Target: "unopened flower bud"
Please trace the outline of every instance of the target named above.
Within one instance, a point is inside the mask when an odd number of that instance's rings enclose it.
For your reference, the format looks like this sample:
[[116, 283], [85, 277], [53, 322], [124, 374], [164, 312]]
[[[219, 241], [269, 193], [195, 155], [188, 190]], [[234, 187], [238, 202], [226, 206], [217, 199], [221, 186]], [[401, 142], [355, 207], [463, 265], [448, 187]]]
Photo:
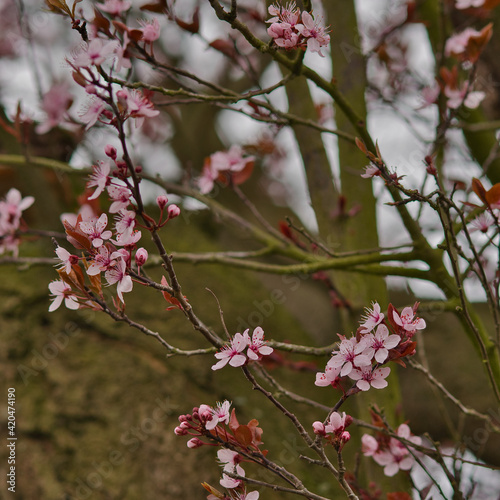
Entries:
[[114, 160], [116, 160], [117, 156], [117, 151], [115, 147], [109, 144], [105, 146], [105, 154], [109, 157]]
[[96, 95], [97, 93], [97, 89], [95, 85], [93, 84], [88, 84], [90, 85], [86, 85], [85, 88], [86, 93], [93, 95]]
[[187, 443], [188, 448], [190, 448], [192, 449], [200, 447], [204, 445], [204, 444], [200, 439], [196, 438], [191, 438]]
[[142, 248], [138, 249], [135, 255], [135, 261], [137, 266], [140, 267], [144, 265], [148, 258], [148, 254], [147, 250], [141, 247]]
[[325, 427], [323, 423], [319, 421], [315, 421], [312, 425], [314, 433], [318, 435], [325, 435]]
[[162, 211], [168, 203], [168, 199], [166, 195], [159, 195], [156, 200], [157, 204]]
[[167, 210], [168, 212], [168, 217], [170, 218], [174, 218], [180, 215], [180, 209], [177, 205], [173, 204], [169, 206]]
[[179, 426], [174, 429], [174, 433], [179, 436], [187, 435], [189, 433], [186, 430]]
[[349, 441], [351, 437], [349, 432], [347, 431], [343, 431], [341, 435], [341, 440], [344, 444], [345, 443]]

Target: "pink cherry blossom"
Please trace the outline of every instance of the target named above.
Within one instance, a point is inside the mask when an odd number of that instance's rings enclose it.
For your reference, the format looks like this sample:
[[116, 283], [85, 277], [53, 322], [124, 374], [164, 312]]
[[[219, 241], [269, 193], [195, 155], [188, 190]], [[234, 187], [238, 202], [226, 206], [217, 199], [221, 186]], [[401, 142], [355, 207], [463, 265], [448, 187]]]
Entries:
[[0, 234], [3, 234], [14, 231], [18, 229], [22, 214], [22, 212], [31, 206], [34, 202], [34, 197], [30, 196], [22, 198], [21, 194], [16, 188], [11, 188], [7, 193], [4, 200], [0, 200]]
[[[389, 477], [393, 476], [400, 470], [410, 470], [415, 462], [415, 458], [410, 452], [408, 448], [396, 438], [390, 438], [389, 445], [387, 449], [376, 452], [373, 456], [374, 459], [379, 465], [384, 466], [384, 474]], [[398, 428], [397, 433], [398, 436], [412, 442], [417, 445], [421, 445], [421, 438], [411, 435], [409, 427], [405, 424], [401, 424]]]
[[115, 221], [115, 228], [117, 233], [122, 234], [130, 234], [132, 233], [136, 223], [135, 216], [136, 218], [136, 212], [129, 210], [121, 210], [117, 215]]
[[377, 389], [381, 389], [387, 387], [388, 383], [385, 379], [390, 374], [390, 368], [388, 367], [377, 368], [372, 371], [372, 366], [363, 366], [359, 369], [353, 369], [349, 374], [350, 379], [357, 380], [356, 386], [361, 390], [364, 391], [370, 390], [370, 386]]
[[303, 11], [301, 16], [302, 24], [298, 24], [296, 27], [297, 31], [307, 40], [307, 48], [312, 52], [317, 52], [322, 58], [324, 55], [321, 51], [321, 47], [327, 46], [330, 42], [330, 37], [327, 33], [326, 29], [315, 22], [313, 18], [309, 12]]
[[254, 161], [254, 156], [243, 156], [243, 151], [240, 146], [234, 145], [227, 151], [220, 151], [212, 154], [205, 164], [203, 168], [202, 176], [198, 180], [198, 185], [202, 194], [206, 194], [212, 190], [215, 182], [221, 174], [236, 174], [242, 172], [245, 168], [250, 167]]
[[159, 23], [156, 17], [151, 21], [139, 20], [139, 23], [142, 27], [141, 32], [142, 30], [142, 36], [141, 40], [145, 41], [147, 43], [151, 43], [159, 38], [160, 34], [160, 28]]
[[93, 255], [93, 260], [86, 272], [89, 276], [93, 276], [105, 271], [115, 266], [116, 263], [115, 260], [122, 256], [118, 252], [114, 252], [110, 254], [108, 249], [105, 245], [101, 245], [98, 249], [97, 253]]
[[87, 130], [91, 127], [97, 122], [101, 115], [106, 109], [106, 103], [101, 99], [97, 97], [92, 97], [89, 102], [84, 112], [80, 114], [80, 118], [82, 122], [86, 124], [85, 130]]
[[235, 451], [223, 448], [217, 452], [217, 456], [219, 461], [223, 467], [223, 471], [231, 473], [235, 473], [241, 476], [245, 475], [243, 468], [239, 464], [241, 458], [239, 454]]
[[98, 4], [97, 6], [100, 10], [109, 14], [113, 16], [118, 16], [129, 9], [131, 6], [131, 2], [123, 0], [105, 0], [104, 4]]
[[470, 27], [466, 27], [464, 31], [453, 35], [448, 38], [445, 45], [445, 55], [448, 56], [454, 55], [455, 56], [459, 56], [465, 53], [469, 44], [472, 39], [478, 39], [482, 37], [483, 33], [474, 29]]
[[372, 309], [368, 308], [365, 308], [366, 314], [362, 317], [363, 323], [359, 326], [361, 327], [360, 332], [363, 333], [367, 333], [374, 329], [374, 328], [384, 320], [384, 315], [381, 311], [380, 305], [376, 302], [372, 302]]
[[345, 412], [340, 413], [336, 412], [332, 412], [330, 416], [327, 424], [325, 427], [325, 432], [334, 434], [342, 432], [345, 428], [351, 422], [346, 422], [347, 416]]
[[340, 378], [340, 373], [342, 369], [341, 365], [332, 366], [331, 359], [327, 364], [325, 368], [325, 373], [316, 373], [316, 378], [315, 385], [318, 386], [323, 387], [331, 385], [335, 386]]
[[93, 65], [99, 66], [109, 58], [113, 56], [117, 43], [116, 41], [104, 41], [99, 38], [95, 38], [87, 44], [82, 49], [73, 59], [73, 66], [76, 68], [87, 68]]
[[379, 444], [378, 446], [378, 441], [372, 436], [368, 434], [364, 434], [361, 439], [362, 443], [362, 453], [366, 456], [373, 456], [378, 450]]
[[221, 485], [222, 486], [229, 489], [237, 488], [244, 483], [240, 480], [232, 478], [226, 474], [224, 473], [223, 472], [222, 479], [219, 481]]
[[80, 222], [79, 227], [83, 233], [87, 234], [92, 243], [95, 248], [98, 248], [104, 244], [104, 240], [108, 239], [112, 236], [112, 232], [108, 230], [105, 230], [108, 222], [107, 216], [104, 212], [98, 219], [94, 217], [91, 221], [85, 222]]
[[316, 421], [312, 423], [313, 431], [316, 435], [317, 435], [325, 437], [326, 436], [325, 425], [322, 423], [324, 422]]
[[477, 218], [473, 220], [470, 224], [472, 226], [468, 231], [471, 232], [479, 231], [483, 233], [487, 233], [490, 227], [493, 225], [494, 221], [493, 217], [487, 212], [484, 212], [477, 217]]
[[363, 352], [371, 358], [374, 357], [377, 363], [384, 363], [389, 355], [389, 350], [395, 347], [399, 344], [401, 337], [395, 334], [389, 335], [389, 330], [385, 325], [381, 324], [377, 327], [375, 334], [368, 334], [363, 337], [366, 342], [368, 348]]
[[226, 400], [222, 403], [218, 402], [216, 408], [213, 408], [207, 405], [201, 405], [199, 409], [199, 414], [207, 419], [204, 427], [208, 430], [212, 430], [220, 423], [228, 424], [230, 419], [230, 409], [231, 403]]
[[267, 30], [268, 33], [273, 39], [277, 46], [289, 50], [294, 49], [298, 47], [300, 43], [299, 33], [294, 30], [290, 24], [283, 22], [278, 22], [271, 24]]
[[274, 350], [269, 346], [267, 346], [264, 340], [264, 330], [260, 327], [256, 327], [253, 332], [251, 340], [248, 333], [249, 329], [245, 330], [243, 336], [248, 345], [247, 355], [249, 359], [254, 360], [259, 360], [262, 356], [271, 354]]
[[78, 256], [72, 254], [62, 247], [58, 246], [55, 251], [62, 264], [61, 269], [64, 269], [66, 274], [70, 274], [72, 269], [72, 265], [77, 264], [78, 260]]
[[129, 247], [133, 247], [141, 239], [142, 235], [141, 231], [131, 231], [133, 232], [118, 233], [115, 240], [109, 240], [118, 246]]
[[130, 203], [130, 199], [132, 194], [129, 188], [122, 186], [109, 185], [107, 188], [108, 194], [110, 198], [113, 202], [110, 207], [109, 210], [110, 213], [117, 213], [127, 208]]
[[135, 89], [131, 90], [127, 88], [123, 88], [117, 92], [117, 96], [120, 102], [125, 106], [126, 110], [127, 116], [135, 119], [135, 124], [136, 128], [140, 127], [143, 123], [145, 118], [153, 117], [159, 115], [159, 111], [153, 108], [153, 103], [138, 90]]
[[236, 333], [229, 345], [224, 346], [219, 352], [215, 354], [215, 357], [220, 360], [216, 364], [212, 366], [212, 370], [217, 370], [223, 368], [227, 364], [228, 364], [234, 367], [238, 367], [244, 365], [247, 360], [246, 356], [241, 353], [248, 345], [248, 340], [240, 333]]
[[297, 7], [295, 1], [290, 1], [287, 5], [283, 6], [279, 5], [274, 5], [269, 6], [268, 11], [271, 16], [276, 16], [266, 21], [268, 23], [275, 23], [280, 21], [287, 23], [292, 26], [294, 26], [298, 23], [300, 16], [300, 11]]
[[258, 491], [253, 491], [251, 492], [237, 492], [236, 495], [236, 500], [258, 500], [260, 495]]
[[126, 274], [126, 265], [125, 261], [121, 258], [116, 262], [115, 266], [105, 272], [105, 277], [108, 283], [108, 285], [112, 285], [118, 283], [117, 287], [117, 291], [119, 299], [124, 303], [123, 294], [132, 291], [133, 285], [132, 280], [130, 276]]
[[116, 57], [115, 66], [115, 70], [118, 72], [124, 68], [129, 70], [132, 66], [132, 65], [127, 48], [129, 41], [127, 33], [125, 31], [123, 43], [117, 43], [115, 50], [115, 59]]
[[400, 317], [398, 313], [395, 309], [393, 315], [393, 319], [395, 323], [406, 331], [410, 333], [414, 333], [419, 330], [426, 328], [425, 320], [421, 318], [416, 318], [415, 315], [414, 310], [416, 306], [413, 308], [409, 307], [405, 307], [402, 312]]
[[106, 187], [109, 183], [111, 179], [110, 176], [110, 169], [111, 169], [109, 161], [99, 161], [97, 165], [92, 165], [93, 173], [89, 176], [89, 180], [87, 183], [87, 188], [97, 187], [94, 192], [87, 200], [92, 200], [98, 198], [100, 194], [104, 191]]
[[474, 109], [478, 107], [487, 94], [481, 91], [469, 91], [468, 82], [464, 82], [461, 88], [453, 88], [447, 85], [444, 89], [444, 93], [447, 98], [447, 107], [451, 109], [458, 109], [462, 105], [470, 109]]
[[36, 132], [39, 134], [43, 134], [62, 123], [64, 120], [66, 113], [73, 101], [73, 97], [69, 90], [67, 83], [57, 83], [52, 86], [47, 93], [44, 94], [41, 105], [42, 110], [47, 114], [45, 120], [36, 127]]
[[331, 366], [336, 368], [342, 366], [340, 376], [344, 376], [349, 375], [354, 368], [355, 367], [371, 366], [371, 358], [362, 353], [366, 349], [366, 344], [362, 339], [359, 343], [354, 336], [350, 339], [342, 338], [339, 348], [339, 351], [334, 351], [330, 362]]
[[70, 286], [62, 280], [58, 280], [56, 281], [52, 281], [48, 286], [51, 293], [53, 295], [52, 302], [49, 308], [49, 312], [52, 312], [59, 308], [63, 301], [65, 305], [68, 309], [74, 310], [79, 309], [80, 306], [76, 297]]
[[373, 165], [369, 165], [365, 167], [365, 172], [360, 176], [363, 178], [372, 178], [376, 176], [380, 176], [381, 172], [379, 168]]

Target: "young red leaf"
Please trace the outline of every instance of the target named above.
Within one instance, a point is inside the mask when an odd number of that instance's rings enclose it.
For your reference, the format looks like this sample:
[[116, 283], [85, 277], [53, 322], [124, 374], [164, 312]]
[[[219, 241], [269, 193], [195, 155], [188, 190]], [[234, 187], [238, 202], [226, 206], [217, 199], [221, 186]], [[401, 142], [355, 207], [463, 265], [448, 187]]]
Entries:
[[476, 178], [472, 178], [472, 189], [474, 192], [481, 200], [484, 204], [488, 204], [488, 202], [486, 196], [486, 190], [480, 180]]
[[251, 445], [253, 440], [253, 436], [251, 431], [249, 427], [246, 425], [240, 425], [234, 432], [235, 438], [240, 444], [247, 447]]

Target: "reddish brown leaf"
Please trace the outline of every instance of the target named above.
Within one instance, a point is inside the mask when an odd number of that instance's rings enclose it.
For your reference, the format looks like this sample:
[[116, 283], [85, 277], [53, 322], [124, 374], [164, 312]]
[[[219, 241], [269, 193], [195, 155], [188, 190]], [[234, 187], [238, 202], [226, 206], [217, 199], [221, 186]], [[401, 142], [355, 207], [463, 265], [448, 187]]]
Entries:
[[485, 195], [486, 201], [488, 205], [494, 205], [500, 202], [500, 183], [498, 183], [494, 185], [493, 184], [492, 188], [487, 191]]
[[[171, 310], [177, 308], [181, 310], [182, 310], [182, 306], [178, 299], [176, 298], [166, 291], [162, 291], [162, 293], [165, 299], [168, 303], [172, 304], [172, 307], [167, 307], [166, 310]], [[161, 283], [164, 286], [169, 286], [168, 282], [164, 276], [162, 276]]]
[[146, 4], [140, 7], [140, 10], [148, 11], [158, 13], [163, 13], [168, 10], [167, 0], [158, 0], [157, 2], [151, 3]]
[[205, 482], [201, 483], [201, 484], [203, 487], [205, 489], [210, 493], [217, 498], [222, 499], [226, 498], [225, 497], [222, 493], [207, 483]]
[[482, 183], [479, 179], [473, 177], [472, 182], [472, 189], [474, 192], [481, 200], [484, 204], [487, 204], [486, 191]]
[[112, 39], [112, 35], [109, 28], [110, 28], [110, 21], [96, 8], [94, 8], [94, 12], [95, 16], [94, 17], [93, 24], [98, 30], [105, 34]]
[[235, 410], [233, 407], [231, 414], [229, 424], [229, 428], [234, 432], [239, 426], [240, 425], [237, 419]]
[[191, 33], [195, 34], [199, 32], [200, 25], [199, 20], [199, 8], [196, 8], [193, 15], [192, 22], [190, 23], [185, 22], [180, 19], [176, 18], [175, 19], [176, 24], [181, 28]]
[[368, 150], [367, 149], [363, 141], [357, 137], [355, 139], [356, 146], [366, 155]]
[[79, 224], [82, 220], [81, 215], [78, 215], [77, 220], [75, 226], [72, 226], [67, 220], [63, 220], [63, 223], [67, 237], [68, 242], [70, 242], [75, 248], [82, 249], [90, 250], [92, 248], [92, 244], [88, 237], [84, 233], [79, 230]]
[[250, 429], [247, 425], [240, 425], [234, 432], [235, 438], [238, 442], [239, 443], [244, 446], [249, 446], [252, 444], [253, 438], [252, 433]]
[[213, 48], [224, 54], [232, 59], [236, 59], [237, 55], [236, 51], [234, 47], [233, 43], [228, 40], [224, 39], [217, 39], [212, 41], [209, 45]]

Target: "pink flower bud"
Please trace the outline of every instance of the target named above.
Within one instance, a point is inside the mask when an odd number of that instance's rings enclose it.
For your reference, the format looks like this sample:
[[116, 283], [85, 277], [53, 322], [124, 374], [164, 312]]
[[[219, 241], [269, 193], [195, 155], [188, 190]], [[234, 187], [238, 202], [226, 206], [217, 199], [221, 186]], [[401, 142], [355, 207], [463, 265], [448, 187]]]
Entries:
[[318, 435], [326, 435], [325, 431], [325, 427], [323, 423], [319, 421], [315, 421], [312, 425], [314, 433]]
[[349, 432], [347, 431], [343, 431], [341, 435], [341, 440], [344, 444], [345, 443], [350, 440], [351, 437]]
[[147, 250], [141, 247], [142, 248], [138, 249], [135, 255], [135, 261], [137, 266], [140, 267], [144, 265], [148, 258], [148, 254]]
[[88, 94], [95, 95], [97, 94], [97, 89], [95, 85], [94, 84], [90, 84], [85, 86], [85, 90]]
[[192, 449], [200, 447], [204, 445], [204, 444], [200, 439], [196, 438], [191, 438], [187, 443], [188, 448], [190, 448]]
[[179, 426], [174, 429], [174, 433], [179, 436], [187, 435], [189, 433], [186, 430]]
[[168, 217], [170, 218], [174, 218], [180, 215], [180, 209], [177, 205], [173, 204], [169, 206], [167, 210], [168, 212]]
[[115, 147], [109, 144], [105, 146], [105, 154], [109, 157], [114, 160], [116, 160], [117, 156], [117, 151]]
[[168, 199], [166, 195], [159, 195], [156, 200], [157, 204], [162, 211], [168, 203]]

